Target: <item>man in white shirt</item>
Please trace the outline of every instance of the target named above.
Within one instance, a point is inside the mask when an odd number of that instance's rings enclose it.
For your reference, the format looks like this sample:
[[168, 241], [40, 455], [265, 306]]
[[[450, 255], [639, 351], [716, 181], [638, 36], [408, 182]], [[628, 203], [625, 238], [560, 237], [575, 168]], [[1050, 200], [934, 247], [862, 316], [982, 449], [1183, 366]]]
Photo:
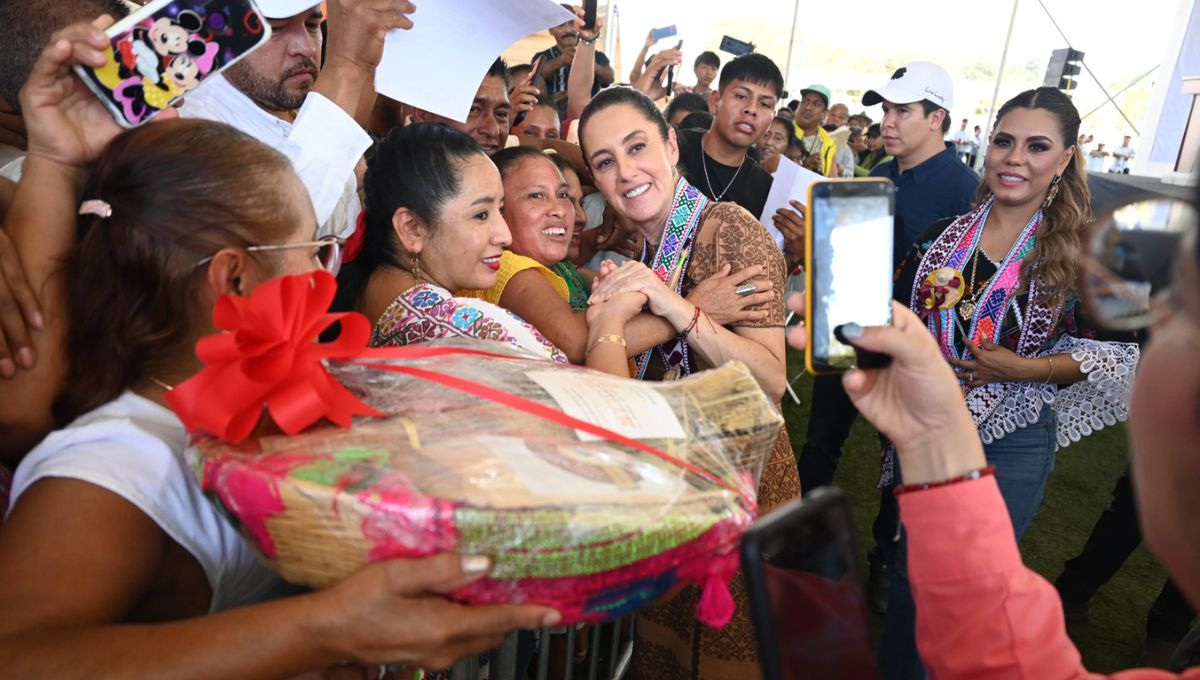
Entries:
[[971, 156], [968, 165], [975, 169], [979, 158], [984, 149], [984, 141], [981, 126], [976, 125], [974, 128], [971, 145]]
[[259, 0], [257, 4], [271, 24], [272, 35], [267, 43], [187, 96], [179, 115], [225, 122], [287, 155], [308, 190], [319, 222], [319, 235], [349, 236], [354, 230], [360, 207], [355, 169], [372, 140], [355, 118], [365, 119], [372, 105], [375, 69], [381, 58], [385, 33], [394, 28], [411, 28], [408, 16], [415, 8], [408, 0], [331, 0], [327, 5], [329, 16], [329, 46], [324, 64], [320, 64], [323, 40], [321, 25], [325, 19], [321, 5], [309, 0]]
[[1135, 151], [1131, 144], [1131, 136], [1124, 136], [1122, 144], [1120, 147], [1112, 152], [1113, 162], [1108, 172], [1112, 173], [1129, 174], [1129, 168], [1128, 163], [1134, 155]]
[[972, 146], [974, 141], [974, 137], [968, 129], [968, 120], [963, 118], [960, 130], [955, 133], [952, 140], [956, 147], [956, 152], [960, 160], [970, 166], [970, 158], [972, 154]]
[[1088, 154], [1087, 163], [1087, 172], [1104, 172], [1108, 157], [1110, 153], [1104, 149], [1105, 143], [1097, 143], [1096, 148]]

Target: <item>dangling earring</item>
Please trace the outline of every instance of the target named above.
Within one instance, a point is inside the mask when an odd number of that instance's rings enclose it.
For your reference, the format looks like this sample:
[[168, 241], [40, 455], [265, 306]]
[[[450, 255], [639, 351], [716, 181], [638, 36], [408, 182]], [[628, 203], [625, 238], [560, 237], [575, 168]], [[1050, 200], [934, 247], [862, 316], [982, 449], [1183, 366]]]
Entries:
[[1042, 206], [1043, 210], [1051, 206], [1051, 205], [1059, 193], [1059, 185], [1062, 179], [1061, 174], [1054, 177], [1051, 183], [1045, 200]]
[[424, 280], [420, 265], [419, 254], [415, 253], [412, 256], [412, 273], [415, 279], [419, 282], [423, 282]]

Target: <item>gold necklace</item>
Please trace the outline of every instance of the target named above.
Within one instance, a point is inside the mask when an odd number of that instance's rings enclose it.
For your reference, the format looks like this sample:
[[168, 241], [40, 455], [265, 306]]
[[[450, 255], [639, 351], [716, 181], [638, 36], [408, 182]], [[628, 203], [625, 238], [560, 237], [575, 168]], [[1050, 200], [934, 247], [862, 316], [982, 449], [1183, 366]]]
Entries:
[[968, 290], [970, 294], [969, 299], [965, 297], [958, 305], [958, 312], [964, 321], [970, 321], [975, 311], [977, 302], [978, 292], [976, 288], [976, 279], [979, 257], [982, 248], [977, 245], [972, 263], [972, 272]]

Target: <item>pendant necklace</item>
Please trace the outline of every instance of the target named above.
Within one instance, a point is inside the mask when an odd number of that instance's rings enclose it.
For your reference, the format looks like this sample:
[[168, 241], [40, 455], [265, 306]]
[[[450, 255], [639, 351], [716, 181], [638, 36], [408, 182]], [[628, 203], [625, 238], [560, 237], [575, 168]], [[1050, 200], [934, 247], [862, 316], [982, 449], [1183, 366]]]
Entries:
[[746, 158], [744, 157], [742, 162], [737, 168], [733, 176], [729, 182], [719, 194], [714, 191], [707, 167], [707, 155], [701, 142], [702, 165], [706, 183], [709, 189], [709, 193], [713, 196], [713, 200], [719, 202], [732, 186], [740, 172], [741, 167], [745, 165]]

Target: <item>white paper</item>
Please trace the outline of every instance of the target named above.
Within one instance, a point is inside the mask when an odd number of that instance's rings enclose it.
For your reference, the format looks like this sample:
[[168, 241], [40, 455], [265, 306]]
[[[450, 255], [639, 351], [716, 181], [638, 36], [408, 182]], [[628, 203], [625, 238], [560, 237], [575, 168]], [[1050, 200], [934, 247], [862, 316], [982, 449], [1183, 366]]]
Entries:
[[789, 204], [789, 200], [796, 200], [806, 205], [808, 186], [815, 181], [824, 180], [823, 176], [797, 164], [781, 155], [779, 163], [760, 221], [775, 240], [781, 251], [784, 246], [784, 237], [781, 231], [775, 227], [773, 217], [778, 209], [783, 208], [794, 210]]
[[456, 121], [465, 122], [476, 93], [489, 67], [502, 52], [521, 38], [573, 19], [574, 15], [551, 0], [429, 0], [417, 3], [417, 11], [410, 15], [414, 27], [410, 30], [393, 30], [387, 35], [382, 60], [376, 72], [375, 85], [376, 91], [394, 99]]
[[686, 485], [681, 478], [672, 476], [656, 467], [610, 451], [585, 447], [562, 447], [546, 444], [541, 455], [533, 449], [538, 445], [515, 437], [482, 436], [477, 439], [492, 453], [532, 495], [546, 497], [568, 497], [580, 500], [609, 497], [616, 495], [653, 495], [668, 498], [677, 497], [686, 490]]
[[[562, 411], [568, 415], [634, 439], [682, 439], [686, 436], [678, 419], [664, 397], [653, 389], [634, 380], [568, 373], [560, 371], [531, 371], [526, 375], [551, 395]], [[576, 430], [582, 441], [600, 441], [604, 438]]]

